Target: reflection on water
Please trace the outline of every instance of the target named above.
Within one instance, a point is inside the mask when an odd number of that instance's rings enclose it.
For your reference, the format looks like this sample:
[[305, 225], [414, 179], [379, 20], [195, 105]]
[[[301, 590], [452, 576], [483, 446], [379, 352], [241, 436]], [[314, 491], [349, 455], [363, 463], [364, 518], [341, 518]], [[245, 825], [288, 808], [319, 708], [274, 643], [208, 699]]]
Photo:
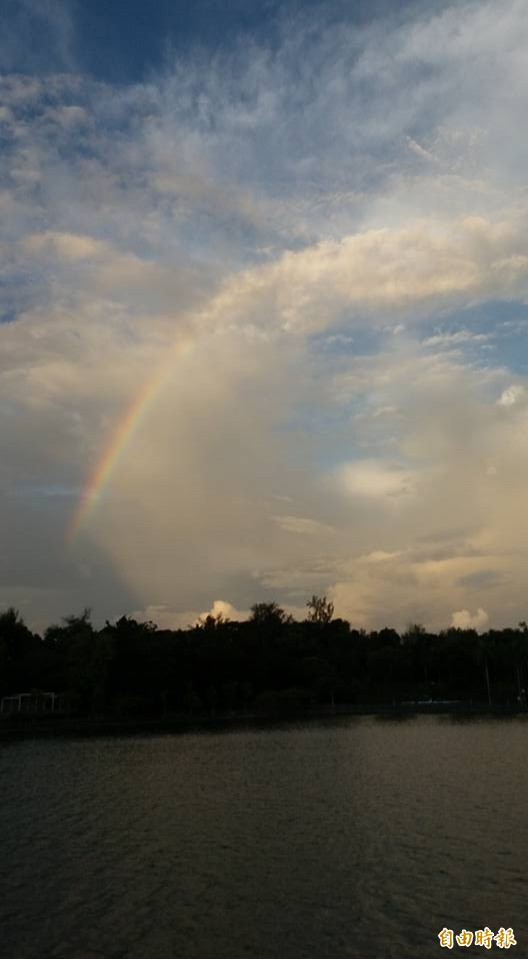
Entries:
[[[4, 891], [0, 903], [4, 955], [17, 959], [119, 959], [202, 959], [360, 957], [407, 959], [454, 955], [439, 947], [439, 930], [513, 927], [518, 944], [509, 955], [528, 956], [527, 881], [528, 724], [521, 719], [454, 722], [447, 717], [418, 717], [403, 723], [356, 718], [327, 724], [149, 738], [3, 743], [0, 750], [2, 870]], [[505, 955], [503, 949], [464, 948], [463, 955]]]

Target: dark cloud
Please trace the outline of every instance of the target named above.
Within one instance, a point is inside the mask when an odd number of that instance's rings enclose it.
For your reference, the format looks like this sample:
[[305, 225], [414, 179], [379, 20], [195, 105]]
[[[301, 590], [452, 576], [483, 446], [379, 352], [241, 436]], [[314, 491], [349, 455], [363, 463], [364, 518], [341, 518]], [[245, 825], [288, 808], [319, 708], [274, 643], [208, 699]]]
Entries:
[[465, 590], [483, 590], [495, 588], [504, 585], [507, 579], [502, 572], [491, 570], [483, 570], [461, 577], [455, 584]]

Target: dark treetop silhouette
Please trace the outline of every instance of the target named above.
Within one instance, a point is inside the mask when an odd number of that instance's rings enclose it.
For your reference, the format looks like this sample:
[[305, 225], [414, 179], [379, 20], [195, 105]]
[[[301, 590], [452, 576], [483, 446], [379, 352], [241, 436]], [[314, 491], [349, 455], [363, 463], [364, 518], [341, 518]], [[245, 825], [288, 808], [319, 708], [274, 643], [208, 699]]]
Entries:
[[368, 632], [352, 628], [347, 621], [333, 618], [333, 605], [323, 597], [312, 596], [305, 621], [296, 621], [274, 602], [254, 604], [249, 620], [236, 623], [211, 614], [184, 630], [160, 630], [154, 624], [125, 617], [98, 630], [92, 625], [89, 610], [47, 628], [43, 637], [33, 634], [13, 607], [0, 613], [0, 697], [31, 691], [34, 697], [26, 702], [46, 703], [42, 691], [54, 691], [59, 711], [81, 716], [118, 717], [197, 716], [260, 713], [275, 715], [317, 706], [347, 704], [389, 704], [436, 700], [524, 706], [528, 672], [528, 627], [524, 621], [515, 628], [491, 630], [481, 635], [470, 629], [449, 628], [437, 634], [427, 632], [422, 625], [410, 625], [402, 634], [391, 628]]

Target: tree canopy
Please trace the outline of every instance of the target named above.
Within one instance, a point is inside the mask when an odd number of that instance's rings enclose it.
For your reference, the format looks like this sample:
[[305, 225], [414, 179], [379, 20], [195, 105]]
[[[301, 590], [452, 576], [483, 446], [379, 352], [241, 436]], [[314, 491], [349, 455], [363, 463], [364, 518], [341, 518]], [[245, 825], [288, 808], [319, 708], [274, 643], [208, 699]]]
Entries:
[[96, 630], [89, 609], [49, 626], [42, 637], [32, 633], [14, 607], [0, 611], [0, 696], [31, 690], [51, 690], [60, 694], [65, 709], [79, 715], [118, 716], [189, 715], [283, 710], [328, 704], [395, 703], [406, 701], [454, 700], [465, 702], [525, 704], [528, 685], [528, 627], [524, 621], [515, 627], [478, 634], [475, 630], [450, 627], [438, 633], [430, 633], [420, 624], [413, 623], [401, 633], [390, 627], [365, 632], [334, 616], [334, 606], [325, 596], [311, 596], [304, 621], [296, 621], [275, 602], [255, 603], [246, 621], [230, 621], [221, 615], [205, 617], [186, 629], [169, 630], [125, 616]]

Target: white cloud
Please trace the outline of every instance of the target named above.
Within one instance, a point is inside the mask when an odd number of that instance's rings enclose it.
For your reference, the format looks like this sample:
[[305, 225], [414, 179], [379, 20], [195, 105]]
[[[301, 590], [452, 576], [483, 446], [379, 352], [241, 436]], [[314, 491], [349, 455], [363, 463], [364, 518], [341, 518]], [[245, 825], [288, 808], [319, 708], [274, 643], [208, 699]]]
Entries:
[[490, 340], [490, 334], [480, 333], [475, 333], [469, 330], [463, 329], [452, 332], [438, 333], [428, 337], [423, 341], [423, 345], [427, 347], [456, 347], [462, 344], [471, 343], [481, 343]]
[[401, 555], [400, 551], [392, 552], [388, 552], [381, 550], [375, 550], [364, 557], [364, 561], [370, 563], [383, 563], [394, 559]]
[[451, 625], [458, 628], [465, 629], [485, 630], [489, 624], [489, 617], [487, 612], [483, 609], [479, 607], [475, 614], [471, 614], [466, 608], [452, 613]]
[[519, 384], [514, 384], [503, 391], [497, 403], [499, 406], [506, 407], [514, 406], [523, 397], [525, 390], [523, 386]]
[[392, 499], [410, 495], [414, 492], [416, 478], [412, 471], [406, 469], [397, 464], [368, 459], [340, 467], [339, 478], [346, 492], [354, 496], [372, 498], [378, 500]]
[[226, 600], [219, 599], [214, 601], [210, 609], [201, 612], [176, 610], [166, 605], [151, 605], [142, 610], [136, 610], [129, 615], [140, 622], [152, 622], [161, 629], [186, 629], [195, 625], [209, 616], [216, 618], [220, 616], [225, 620], [236, 622], [244, 621], [250, 617], [250, 610], [240, 610]]
[[[236, 320], [251, 318], [267, 324], [271, 316], [288, 331], [303, 333], [318, 331], [343, 321], [347, 308], [353, 310], [348, 322], [364, 320], [374, 310], [404, 310], [417, 319], [442, 304], [452, 307], [469, 301], [528, 292], [528, 244], [512, 223], [494, 223], [475, 217], [457, 221], [420, 221], [399, 229], [370, 230], [345, 237], [338, 242], [324, 241], [298, 252], [286, 252], [273, 264], [250, 269], [229, 280], [209, 309], [210, 317], [216, 319], [227, 312]], [[486, 335], [462, 333], [451, 336], [451, 344], [487, 339]], [[441, 345], [437, 336], [426, 341], [429, 346]]]
[[218, 599], [213, 602], [211, 609], [201, 614], [200, 615], [202, 619], [208, 616], [218, 617], [220, 616], [231, 621], [242, 621], [248, 619], [250, 615], [250, 610], [245, 610], [243, 611], [239, 610], [228, 601]]
[[85, 236], [68, 233], [61, 233], [53, 231], [48, 231], [42, 234], [31, 234], [25, 240], [25, 245], [31, 253], [45, 250], [49, 247], [63, 260], [70, 261], [100, 259], [115, 255], [110, 244], [89, 236]]
[[[2, 323], [0, 327], [0, 523], [5, 543], [0, 565], [0, 597], [58, 616], [89, 604], [106, 617], [134, 607], [161, 623], [187, 625], [218, 595], [211, 609], [244, 615], [253, 602], [272, 597], [293, 611], [314, 591], [332, 596], [338, 613], [363, 626], [419, 620], [439, 627], [481, 603], [494, 623], [523, 617], [527, 556], [525, 378], [520, 367], [528, 286], [525, 107], [527, 25], [523, 4], [509, 0], [498, 11], [494, 3], [448, 5], [440, 13], [418, 8], [365, 25], [321, 23], [311, 36], [303, 16], [282, 16], [276, 50], [233, 48], [204, 65], [190, 55], [143, 84], [114, 87], [73, 74], [2, 77], [0, 89], [3, 154], [0, 172]], [[79, 493], [107, 450], [109, 460], [129, 417], [130, 435], [80, 536], [67, 553], [63, 539]], [[516, 318], [506, 353], [502, 336], [515, 302]], [[140, 394], [158, 379], [161, 387], [141, 410]], [[485, 572], [497, 571], [496, 583], [486, 596]]]
[[308, 518], [295, 516], [281, 515], [273, 516], [273, 520], [286, 532], [296, 534], [311, 536], [332, 533], [333, 531], [331, 527], [318, 521]]

